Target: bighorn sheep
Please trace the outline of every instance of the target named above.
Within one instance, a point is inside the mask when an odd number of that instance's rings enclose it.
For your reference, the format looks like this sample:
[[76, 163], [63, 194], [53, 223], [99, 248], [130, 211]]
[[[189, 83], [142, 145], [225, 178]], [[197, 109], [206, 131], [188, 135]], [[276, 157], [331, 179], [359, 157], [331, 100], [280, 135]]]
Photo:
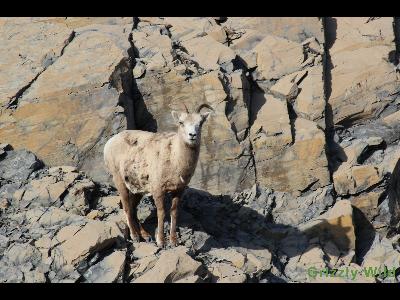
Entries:
[[186, 112], [180, 112], [172, 111], [173, 118], [178, 124], [178, 132], [155, 133], [137, 130], [125, 130], [115, 135], [104, 146], [104, 160], [107, 168], [113, 177], [114, 183], [122, 198], [122, 204], [126, 217], [132, 240], [138, 241], [142, 238], [147, 240], [151, 237], [143, 228], [137, 217], [137, 207], [142, 196], [146, 194], [152, 194], [157, 209], [158, 225], [156, 236], [156, 242], [159, 247], [164, 247], [164, 196], [169, 191], [172, 196], [170, 234], [170, 241], [173, 246], [177, 246], [176, 230], [177, 208], [181, 195], [193, 176], [199, 156], [201, 133], [202, 126], [211, 112], [201, 112], [202, 108], [214, 109], [206, 104], [201, 104], [194, 113], [190, 113], [185, 105]]

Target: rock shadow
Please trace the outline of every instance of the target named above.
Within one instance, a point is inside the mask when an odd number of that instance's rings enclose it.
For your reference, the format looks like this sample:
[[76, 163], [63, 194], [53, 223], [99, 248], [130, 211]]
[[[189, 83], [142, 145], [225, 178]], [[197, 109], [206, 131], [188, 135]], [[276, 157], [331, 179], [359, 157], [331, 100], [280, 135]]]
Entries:
[[332, 91], [332, 69], [334, 68], [329, 51], [332, 47], [336, 40], [337, 22], [335, 18], [329, 17], [323, 17], [323, 25], [325, 38], [324, 57], [323, 71], [324, 89], [324, 95], [326, 104], [325, 107], [325, 122], [326, 152], [328, 160], [328, 166], [331, 176], [338, 169], [341, 164], [347, 160], [347, 157], [343, 149], [337, 141], [334, 119], [333, 116], [334, 114], [331, 103], [329, 103]]
[[134, 119], [135, 129], [148, 131], [153, 132], [157, 132], [158, 127], [156, 119], [153, 116], [149, 111], [146, 104], [142, 94], [139, 89], [135, 78], [132, 83], [132, 89], [133, 93], [132, 94], [133, 103], [132, 105], [134, 113]]
[[[186, 246], [190, 245], [194, 250], [194, 254], [198, 255], [207, 252], [212, 249], [241, 248], [248, 250], [268, 250], [272, 255], [272, 263], [278, 270], [282, 270], [282, 265], [292, 257], [299, 256], [315, 247], [321, 247], [325, 255], [331, 256], [346, 255], [349, 249], [354, 246], [348, 236], [351, 227], [340, 224], [331, 224], [324, 220], [305, 228], [296, 226], [274, 223], [270, 213], [270, 208], [255, 207], [253, 208], [243, 204], [228, 195], [215, 196], [201, 190], [188, 188], [185, 192], [179, 205], [178, 223], [180, 242]], [[155, 212], [145, 220], [144, 226], [151, 234], [155, 233], [157, 220]], [[329, 241], [334, 243], [337, 248], [323, 246]], [[166, 197], [166, 210], [170, 207], [170, 198]], [[166, 222], [169, 220], [169, 212], [166, 211]], [[166, 238], [168, 233], [166, 229]]]
[[400, 158], [394, 167], [393, 171], [390, 175], [389, 183], [387, 189], [388, 201], [389, 217], [390, 215], [389, 225], [394, 232], [399, 232], [400, 212]]

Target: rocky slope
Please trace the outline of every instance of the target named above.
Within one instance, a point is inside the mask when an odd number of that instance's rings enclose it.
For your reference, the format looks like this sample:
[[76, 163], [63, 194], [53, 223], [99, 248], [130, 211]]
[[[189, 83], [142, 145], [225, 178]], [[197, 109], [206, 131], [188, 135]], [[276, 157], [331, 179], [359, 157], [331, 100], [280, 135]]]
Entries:
[[[0, 142], [0, 271], [0, 282], [306, 282], [397, 281], [400, 259], [398, 164], [400, 147], [398, 50], [400, 31], [397, 18], [230, 18], [141, 18], [56, 18], [0, 18]], [[182, 101], [191, 109], [201, 101], [212, 105], [216, 111], [204, 127], [200, 159], [195, 175], [180, 205], [179, 228], [180, 247], [159, 249], [153, 243], [132, 243], [127, 240], [127, 229], [119, 198], [102, 163], [102, 148], [109, 137], [125, 128], [158, 131], [174, 130], [170, 110], [182, 109]], [[156, 225], [153, 199], [144, 198], [138, 212], [149, 231], [154, 232]], [[361, 275], [354, 278], [311, 276], [307, 271], [312, 267], [318, 270], [351, 268]], [[362, 276], [363, 268], [381, 267], [381, 273], [374, 277]], [[397, 269], [394, 276], [383, 271]]]

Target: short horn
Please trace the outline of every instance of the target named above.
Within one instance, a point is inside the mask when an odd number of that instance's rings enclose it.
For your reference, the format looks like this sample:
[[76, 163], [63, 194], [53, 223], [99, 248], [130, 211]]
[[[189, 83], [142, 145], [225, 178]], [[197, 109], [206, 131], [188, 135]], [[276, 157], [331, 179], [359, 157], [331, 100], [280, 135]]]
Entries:
[[189, 113], [189, 111], [186, 105], [184, 105], [186, 104], [182, 102], [183, 105], [185, 109], [186, 113], [190, 114]]
[[200, 112], [202, 108], [208, 108], [212, 110], [213, 112], [214, 110], [210, 105], [203, 103], [205, 104], [201, 104], [196, 110], [196, 113], [199, 113]]

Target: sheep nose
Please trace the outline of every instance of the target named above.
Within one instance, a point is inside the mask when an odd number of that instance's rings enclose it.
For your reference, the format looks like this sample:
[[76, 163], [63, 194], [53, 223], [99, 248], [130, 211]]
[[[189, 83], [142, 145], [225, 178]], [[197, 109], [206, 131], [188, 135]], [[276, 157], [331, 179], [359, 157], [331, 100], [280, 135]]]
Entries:
[[193, 138], [196, 137], [196, 133], [189, 133], [189, 136]]

